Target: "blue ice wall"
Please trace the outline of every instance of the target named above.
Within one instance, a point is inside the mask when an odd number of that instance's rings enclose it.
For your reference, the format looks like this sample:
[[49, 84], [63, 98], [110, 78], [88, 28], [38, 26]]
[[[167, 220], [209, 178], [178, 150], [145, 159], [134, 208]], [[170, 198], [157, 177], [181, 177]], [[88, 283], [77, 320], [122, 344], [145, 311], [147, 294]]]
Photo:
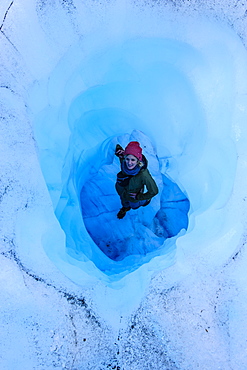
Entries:
[[[127, 269], [137, 268], [141, 263], [141, 257], [157, 249], [162, 246], [167, 238], [175, 236], [183, 229], [187, 229], [188, 223], [188, 219], [187, 215], [189, 208], [189, 202], [187, 198], [175, 184], [165, 176], [160, 174], [158, 158], [147, 137], [140, 132], [133, 132], [131, 136], [125, 135], [117, 140], [124, 143], [127, 140], [134, 140], [137, 136], [139, 141], [140, 140], [145, 152], [148, 152], [150, 160], [150, 170], [154, 172], [156, 182], [159, 184], [160, 194], [146, 208], [128, 212], [127, 216], [121, 221], [117, 219], [116, 215], [121, 206], [120, 200], [115, 189], [116, 175], [119, 171], [119, 160], [114, 157], [114, 145], [116, 138], [111, 144], [111, 152], [109, 156], [109, 162], [102, 166], [94, 172], [90, 171], [90, 178], [83, 185], [80, 195], [80, 199], [84, 224], [91, 237], [103, 252], [110, 258], [117, 261], [122, 260], [129, 255], [135, 255], [140, 258], [138, 265], [130, 266]], [[92, 158], [87, 165], [92, 168], [96, 162], [102, 163], [101, 152], [99, 148], [99, 154]]]
[[[193, 231], [196, 216], [214, 207], [221, 207], [229, 197], [234, 179], [236, 156], [234, 143], [231, 138], [232, 94], [235, 73], [231, 53], [228, 48], [224, 29], [219, 32], [225, 43], [219, 46], [214, 33], [218, 26], [203, 23], [186, 26], [183, 22], [174, 33], [157, 31], [158, 37], [148, 35], [131, 37], [124, 31], [120, 39], [111, 43], [106, 42], [97, 48], [86, 43], [89, 50], [67, 78], [62, 91], [59, 87], [64, 70], [68, 71], [73, 58], [78, 58], [78, 50], [84, 46], [83, 42], [73, 46], [61, 60], [58, 67], [50, 77], [49, 91], [57, 104], [45, 108], [36, 118], [35, 133], [40, 150], [40, 162], [53, 203], [55, 213], [65, 233], [67, 257], [80, 267], [83, 260], [83, 270], [97, 275], [97, 269], [105, 274], [108, 280], [117, 280], [155, 258], [162, 256], [162, 269], [174, 262], [177, 240], [182, 238], [187, 228], [189, 233]], [[119, 229], [114, 218], [120, 204], [113, 190], [114, 174], [118, 172], [117, 164], [114, 158], [115, 143], [126, 145], [131, 138], [140, 141], [149, 160], [149, 169], [160, 187], [160, 193], [145, 210], [141, 209], [126, 218]], [[186, 27], [196, 27], [201, 35], [207, 32], [209, 42], [203, 45], [203, 39], [188, 31], [187, 37], [183, 33]], [[218, 226], [213, 216], [208, 234], [215, 233]], [[99, 207], [95, 198], [106, 198]], [[105, 214], [103, 219], [97, 218], [103, 209]], [[123, 231], [132, 226], [128, 235]], [[86, 264], [92, 261], [95, 269]], [[107, 235], [104, 223], [109, 226]]]
[[[68, 251], [76, 259], [83, 253], [91, 259], [99, 269], [111, 274], [124, 270], [129, 273], [155, 256], [165, 253], [168, 248], [165, 242], [167, 238], [175, 237], [182, 230], [187, 229], [189, 204], [187, 197], [163, 172], [162, 167], [165, 161], [166, 172], [169, 167], [170, 154], [160, 159], [156, 152], [155, 145], [138, 128], [148, 132], [154, 138], [159, 130], [165, 135], [164, 146], [165, 152], [178, 151], [180, 156], [185, 156], [190, 145], [195, 153], [202, 144], [205, 129], [203, 125], [203, 114], [196, 100], [195, 93], [185, 77], [175, 65], [177, 60], [197, 55], [189, 45], [162, 39], [145, 40], [124, 42], [123, 46], [108, 50], [98, 61], [91, 60], [80, 67], [87, 79], [102, 67], [101, 75], [97, 85], [79, 95], [71, 104], [68, 117], [71, 133], [67, 157], [66, 168], [71, 170], [65, 183], [63, 193], [57, 207], [56, 214], [66, 234]], [[160, 188], [160, 195], [147, 208], [128, 213], [127, 217], [120, 222], [116, 217], [120, 204], [114, 185], [119, 166], [114, 159], [115, 146], [118, 142], [125, 146], [129, 140], [139, 140], [149, 161], [149, 168]], [[181, 105], [174, 120], [180, 120], [183, 116], [183, 123], [176, 133], [169, 117], [174, 108], [172, 104]], [[79, 233], [83, 224], [93, 241], [83, 247], [84, 236]], [[82, 215], [74, 216], [73, 206], [76, 198], [77, 208], [81, 207]], [[87, 154], [83, 152], [85, 146], [95, 148]], [[172, 94], [177, 95], [175, 100], [171, 105], [170, 101]], [[123, 134], [125, 129], [129, 129], [129, 134]], [[187, 129], [191, 134], [189, 143]], [[70, 192], [73, 185], [75, 194]], [[176, 136], [181, 136], [178, 144]], [[111, 260], [119, 262], [113, 265]], [[101, 250], [108, 258], [102, 256]], [[195, 120], [198, 126], [193, 127]], [[175, 249], [175, 238], [172, 247]], [[171, 148], [165, 147], [167, 142]]]

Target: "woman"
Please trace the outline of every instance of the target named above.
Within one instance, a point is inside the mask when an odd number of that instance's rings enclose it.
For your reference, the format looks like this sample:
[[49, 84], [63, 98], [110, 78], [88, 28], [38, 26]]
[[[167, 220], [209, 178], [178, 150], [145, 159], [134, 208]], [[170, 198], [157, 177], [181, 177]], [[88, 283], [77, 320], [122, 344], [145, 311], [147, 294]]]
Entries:
[[[142, 206], [148, 205], [153, 197], [158, 194], [158, 188], [154, 180], [147, 169], [148, 162], [144, 155], [142, 155], [142, 149], [138, 141], [131, 141], [124, 150], [119, 144], [116, 147], [115, 155], [119, 157], [121, 165], [121, 171], [117, 175], [116, 190], [121, 200], [122, 207], [116, 216], [121, 220], [131, 208], [136, 209]], [[145, 193], [145, 186], [147, 191]]]

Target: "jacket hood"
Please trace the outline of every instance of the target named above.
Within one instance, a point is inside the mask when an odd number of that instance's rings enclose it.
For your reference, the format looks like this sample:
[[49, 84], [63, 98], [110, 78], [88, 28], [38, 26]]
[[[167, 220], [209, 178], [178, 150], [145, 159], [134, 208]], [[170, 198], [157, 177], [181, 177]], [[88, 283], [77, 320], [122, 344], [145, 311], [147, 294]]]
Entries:
[[144, 155], [142, 155], [142, 161], [141, 162], [143, 163], [143, 167], [142, 165], [141, 170], [145, 170], [146, 169], [148, 165], [148, 161]]

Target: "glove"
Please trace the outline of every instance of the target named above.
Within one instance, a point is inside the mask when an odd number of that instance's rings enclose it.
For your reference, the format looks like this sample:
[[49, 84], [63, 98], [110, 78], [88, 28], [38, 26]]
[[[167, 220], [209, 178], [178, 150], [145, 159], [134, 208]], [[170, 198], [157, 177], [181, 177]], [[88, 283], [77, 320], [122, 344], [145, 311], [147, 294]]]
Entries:
[[115, 151], [115, 155], [120, 158], [123, 158], [124, 156], [123, 152], [124, 154], [124, 149], [118, 144], [117, 143]]

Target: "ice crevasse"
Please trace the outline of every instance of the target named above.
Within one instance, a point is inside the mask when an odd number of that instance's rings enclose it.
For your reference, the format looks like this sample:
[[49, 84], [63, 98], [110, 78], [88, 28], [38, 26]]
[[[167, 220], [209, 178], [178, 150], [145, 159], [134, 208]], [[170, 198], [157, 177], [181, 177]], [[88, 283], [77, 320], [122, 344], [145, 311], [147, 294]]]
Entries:
[[[141, 297], [152, 274], [177, 262], [180, 266], [180, 274], [186, 273], [190, 258], [206, 254], [211, 263], [216, 265], [233, 253], [243, 232], [243, 226], [239, 219], [239, 201], [242, 195], [239, 185], [245, 166], [241, 156], [245, 154], [246, 90], [246, 51], [238, 36], [229, 27], [203, 17], [198, 18], [160, 7], [138, 7], [119, 1], [114, 6], [106, 5], [104, 16], [91, 3], [79, 4], [68, 12], [71, 18], [61, 16], [61, 23], [55, 25], [50, 21], [46, 6], [40, 2], [34, 8], [29, 2], [25, 9], [31, 16], [29, 22], [35, 24], [36, 38], [25, 46], [23, 39], [16, 40], [22, 50], [22, 58], [34, 77], [28, 88], [28, 108], [30, 112], [40, 165], [52, 202], [53, 212], [41, 208], [18, 220], [18, 242], [23, 254], [32, 250], [31, 246], [36, 239], [56, 266], [76, 284], [89, 286], [99, 280], [108, 287], [119, 289], [134, 289]], [[129, 213], [121, 223], [115, 216], [120, 204], [114, 189], [114, 179], [119, 167], [114, 152], [116, 142], [126, 146], [129, 140], [139, 140], [149, 161], [149, 169], [159, 185], [160, 193], [149, 206]], [[55, 33], [63, 34], [55, 48]], [[76, 12], [80, 13], [80, 23], [75, 22]], [[165, 225], [160, 225], [161, 220], [168, 220]], [[27, 223], [30, 231], [23, 232]], [[32, 59], [28, 55], [33, 46]], [[64, 26], [69, 32], [63, 33]]]

